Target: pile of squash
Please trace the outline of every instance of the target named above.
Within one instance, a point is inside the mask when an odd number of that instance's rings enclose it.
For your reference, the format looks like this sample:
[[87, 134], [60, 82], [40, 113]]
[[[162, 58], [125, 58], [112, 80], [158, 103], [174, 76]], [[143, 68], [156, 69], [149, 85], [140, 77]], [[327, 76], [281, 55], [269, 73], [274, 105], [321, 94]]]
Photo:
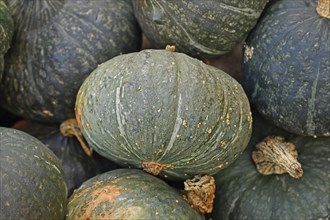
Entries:
[[330, 219], [330, 0], [244, 0], [238, 1], [216, 0], [205, 1], [189, 0], [111, 0], [103, 1], [81, 0], [0, 0], [0, 219], [206, 219], [213, 220], [238, 219]]

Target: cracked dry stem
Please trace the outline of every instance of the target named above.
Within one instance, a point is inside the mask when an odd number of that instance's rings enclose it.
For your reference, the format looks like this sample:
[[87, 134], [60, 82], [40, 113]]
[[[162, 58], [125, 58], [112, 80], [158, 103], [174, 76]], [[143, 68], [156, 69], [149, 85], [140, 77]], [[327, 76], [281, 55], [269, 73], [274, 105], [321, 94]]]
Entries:
[[184, 197], [186, 200], [191, 206], [193, 208], [202, 213], [211, 213], [213, 209], [213, 204], [215, 196], [215, 189], [216, 187], [214, 178], [211, 176], [207, 175], [201, 176], [203, 175], [198, 175], [193, 178], [194, 179], [189, 179], [184, 182], [184, 187], [183, 194], [184, 192]]
[[154, 175], [158, 175], [159, 173], [165, 169], [172, 169], [173, 167], [172, 165], [168, 164], [162, 164], [155, 162], [142, 162], [142, 167], [144, 171]]
[[285, 142], [284, 138], [279, 136], [267, 136], [263, 141], [256, 145], [256, 149], [252, 153], [252, 158], [256, 165], [257, 169], [260, 173], [264, 175], [277, 174], [289, 173], [290, 176], [296, 179], [303, 177], [303, 171], [300, 164], [297, 160], [298, 154], [293, 143]]

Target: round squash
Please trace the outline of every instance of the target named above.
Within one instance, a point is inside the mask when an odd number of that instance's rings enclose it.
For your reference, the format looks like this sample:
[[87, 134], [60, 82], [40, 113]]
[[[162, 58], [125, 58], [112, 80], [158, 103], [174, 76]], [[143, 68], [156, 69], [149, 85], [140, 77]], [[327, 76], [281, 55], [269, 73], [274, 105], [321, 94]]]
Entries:
[[143, 31], [152, 44], [158, 48], [164, 48], [168, 44], [175, 45], [178, 52], [182, 52], [194, 57], [201, 58], [206, 58], [215, 57], [229, 52], [244, 39], [255, 25], [268, 0], [246, 0], [242, 1], [214, 0], [203, 1], [197, 0], [182, 0], [178, 1], [160, 0], [151, 0], [149, 1], [133, 1], [135, 15]]
[[182, 219], [193, 220], [204, 219], [203, 215], [192, 208], [190, 206], [179, 192], [160, 179], [137, 169], [117, 169], [99, 175], [85, 182], [79, 189], [75, 190], [68, 203], [66, 220], [77, 219], [164, 219]]
[[[317, 138], [292, 135], [272, 125], [269, 121], [261, 120], [254, 113], [254, 120], [253, 133], [249, 144], [246, 150], [231, 166], [214, 176], [216, 183], [216, 194], [213, 209], [213, 213], [209, 217], [215, 220], [256, 219], [264, 220], [275, 219], [291, 220], [294, 219], [326, 219], [330, 217], [329, 201], [330, 197], [329, 184], [329, 172], [330, 163], [328, 157], [330, 153], [329, 145], [330, 141], [330, 137], [321, 137]], [[288, 174], [279, 174], [263, 175], [257, 171], [256, 165], [252, 159], [252, 152], [258, 143], [262, 141], [267, 135], [279, 135], [285, 137], [285, 141], [294, 144], [298, 154], [298, 161], [301, 165], [304, 174], [298, 179], [294, 179]]]
[[203, 63], [182, 53], [151, 49], [118, 56], [102, 64], [85, 80], [78, 93], [76, 103], [76, 117], [83, 134], [89, 145], [102, 155], [124, 166], [142, 167], [147, 171], [156, 175], [160, 174], [165, 177], [183, 179], [190, 178], [198, 174], [214, 174], [235, 160], [238, 154], [242, 152], [248, 143], [251, 133], [251, 116], [249, 102], [241, 86], [237, 81], [221, 70]]
[[330, 1], [320, 0], [318, 5], [317, 0], [292, 0], [288, 1], [278, 0], [269, 5], [255, 28], [248, 37], [245, 48], [245, 58], [243, 63], [242, 84], [251, 102], [265, 118], [269, 119], [275, 124], [292, 133], [305, 136], [330, 136], [330, 130], [330, 45], [330, 17], [324, 17], [318, 13], [317, 6], [322, 7], [322, 1], [329, 14]]
[[52, 0], [32, 1], [10, 0], [9, 4], [14, 20], [17, 25], [17, 31], [14, 37], [13, 44], [6, 57], [6, 64], [3, 79], [1, 83], [1, 105], [13, 113], [28, 119], [47, 122], [61, 122], [70, 117], [74, 117], [74, 106], [76, 94], [82, 82], [97, 65], [117, 55], [139, 50], [141, 42], [141, 32], [133, 13], [133, 9], [130, 1], [109, 0], [105, 1], [77, 0]]
[[10, 46], [14, 30], [14, 23], [7, 5], [6, 4], [4, 0], [0, 0], [0, 82], [1, 80], [4, 67], [4, 56], [6, 53]]
[[0, 138], [1, 142], [0, 147], [0, 172], [1, 170], [0, 182], [1, 188], [0, 193], [1, 197], [0, 208], [0, 219], [55, 219], [53, 220], [63, 219], [65, 216], [67, 201], [67, 188], [65, 176], [60, 162], [51, 150], [50, 150], [38, 140], [24, 132], [15, 129], [0, 127]]
[[59, 129], [61, 125], [55, 124], [47, 124], [32, 122], [25, 126], [20, 129], [37, 138], [49, 148], [59, 159], [63, 168], [63, 171], [66, 177], [68, 189], [68, 195], [70, 196], [74, 190], [78, 188], [83, 182], [96, 175], [119, 167], [118, 165], [94, 152], [90, 157], [86, 155], [77, 139], [73, 137], [64, 136]]

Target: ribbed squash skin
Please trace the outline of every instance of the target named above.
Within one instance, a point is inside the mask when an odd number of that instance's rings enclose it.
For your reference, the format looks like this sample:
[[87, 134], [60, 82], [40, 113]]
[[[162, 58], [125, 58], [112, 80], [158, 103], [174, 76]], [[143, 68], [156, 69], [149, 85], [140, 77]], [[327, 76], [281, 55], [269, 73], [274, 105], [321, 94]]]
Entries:
[[264, 117], [271, 119], [274, 123], [290, 132], [300, 135], [317, 136], [330, 136], [330, 130], [330, 26], [330, 19], [319, 16], [316, 10], [317, 0], [292, 0], [288, 1], [281, 0], [275, 1], [267, 7], [256, 28], [252, 31], [247, 40], [247, 46], [254, 49], [251, 58], [245, 57], [245, 61], [242, 65], [243, 69], [242, 78], [242, 84], [252, 103]]
[[14, 37], [13, 46], [6, 57], [6, 63], [4, 75], [1, 85], [1, 105], [11, 112], [29, 119], [47, 122], [61, 122], [66, 119], [74, 116], [74, 106], [76, 94], [82, 82], [97, 65], [117, 55], [139, 50], [141, 42], [141, 33], [133, 13], [133, 9], [130, 1], [118, 0], [99, 1], [85, 0], [44, 0], [40, 1], [18, 0], [10, 0], [9, 5], [18, 28]]
[[206, 1], [194, 0], [181, 0], [177, 1], [169, 0], [150, 0], [148, 1], [133, 1], [135, 14], [143, 31], [154, 46], [158, 48], [165, 48], [166, 44], [176, 45], [177, 51], [182, 52], [194, 57], [203, 58], [208, 58], [218, 56], [229, 52], [244, 39], [255, 25], [268, 0], [210, 0]]
[[84, 136], [92, 148], [102, 155], [124, 166], [141, 167], [143, 162], [154, 162], [169, 167], [162, 172], [163, 176], [184, 179], [199, 174], [213, 174], [230, 164], [247, 145], [251, 132], [251, 118], [249, 102], [242, 88], [238, 82], [221, 70], [203, 63], [182, 53], [172, 52], [164, 50], [144, 50], [139, 52], [118, 56], [100, 65], [85, 81], [78, 92], [76, 104], [76, 115]]
[[57, 157], [44, 145], [40, 141], [24, 132], [15, 129], [0, 127], [0, 138], [1, 142], [0, 147], [0, 184], [1, 188], [0, 193], [1, 197], [0, 208], [0, 219], [12, 220], [23, 219], [53, 219], [55, 220], [64, 219], [66, 210], [67, 198], [67, 188], [66, 181], [61, 164]]
[[4, 56], [9, 48], [10, 46], [14, 30], [14, 23], [8, 8], [4, 0], [0, 0], [0, 82], [1, 80], [4, 67]]
[[94, 152], [91, 157], [87, 156], [83, 150], [80, 144], [75, 137], [69, 137], [63, 136], [59, 130], [59, 124], [52, 124], [32, 123], [20, 129], [39, 139], [43, 143], [50, 149], [54, 152], [54, 153], [59, 159], [63, 168], [63, 171], [66, 177], [68, 189], [68, 195], [70, 196], [74, 190], [78, 188], [83, 182], [96, 175], [119, 167], [118, 165]]
[[[330, 138], [326, 137], [315, 138], [298, 136], [290, 134], [274, 126], [268, 121], [261, 119], [254, 114], [254, 120], [253, 133], [249, 144], [246, 150], [231, 166], [214, 176], [216, 181], [216, 194], [213, 209], [213, 213], [210, 217], [214, 220], [227, 220], [256, 219], [260, 220], [279, 219], [287, 220], [300, 219], [328, 219], [330, 216], [329, 201], [330, 197], [329, 178], [329, 171], [330, 163], [329, 158], [330, 150], [329, 146]], [[280, 135], [286, 137], [286, 141], [294, 143], [298, 152], [298, 160], [301, 164], [304, 173], [302, 179], [295, 179], [287, 174], [265, 176], [259, 173], [251, 157], [251, 153], [257, 143], [269, 135]]]
[[182, 195], [176, 190], [160, 179], [144, 172], [140, 170], [132, 169], [119, 169], [110, 171], [97, 176], [87, 181], [70, 197], [68, 205], [66, 218], [67, 220], [76, 219], [126, 219], [130, 220], [143, 219], [166, 219], [195, 220], [204, 219], [204, 216], [195, 210], [184, 200]]

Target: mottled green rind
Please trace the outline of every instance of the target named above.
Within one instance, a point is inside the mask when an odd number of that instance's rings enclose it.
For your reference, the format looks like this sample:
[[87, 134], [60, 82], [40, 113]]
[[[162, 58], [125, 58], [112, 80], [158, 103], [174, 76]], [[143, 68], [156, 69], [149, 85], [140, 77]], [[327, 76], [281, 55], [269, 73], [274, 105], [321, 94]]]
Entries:
[[[283, 220], [304, 219], [329, 219], [330, 215], [330, 206], [329, 208], [330, 194], [329, 180], [330, 166], [329, 156], [330, 154], [330, 138], [323, 137], [317, 138], [297, 136], [288, 133], [272, 125], [254, 114], [254, 120], [253, 133], [249, 144], [245, 152], [231, 166], [214, 176], [216, 181], [216, 195], [213, 208], [213, 213], [209, 216], [214, 220], [227, 220], [256, 219], [260, 220], [279, 219]], [[269, 135], [280, 135], [286, 137], [286, 141], [294, 143], [298, 152], [298, 160], [301, 164], [304, 172], [302, 179], [294, 179], [287, 174], [264, 176], [258, 172], [251, 158], [251, 153], [257, 143]]]
[[78, 188], [83, 182], [96, 175], [119, 167], [113, 162], [99, 155], [95, 152], [92, 153], [94, 154], [90, 157], [84, 152], [81, 146], [76, 137], [66, 137], [61, 134], [59, 130], [59, 125], [57, 124], [31, 123], [31, 124], [21, 129], [33, 136], [37, 138], [43, 143], [50, 149], [54, 152], [54, 153], [59, 159], [63, 168], [63, 171], [66, 177], [68, 189], [68, 193], [69, 197], [72, 194], [73, 190]]
[[138, 53], [134, 53], [118, 56], [100, 65], [85, 81], [78, 92], [76, 104], [76, 113], [81, 124], [83, 134], [89, 144], [100, 154], [124, 166], [141, 167], [142, 162], [155, 162], [166, 165], [172, 165], [171, 169], [165, 169], [162, 173], [165, 177], [185, 179], [198, 174], [214, 174], [235, 160], [237, 155], [245, 149], [251, 134], [250, 119], [250, 108], [248, 100], [242, 88], [238, 82], [221, 70], [203, 63], [182, 53], [172, 52], [164, 50], [145, 50]]
[[252, 103], [264, 117], [271, 119], [274, 123], [290, 132], [300, 135], [317, 136], [330, 135], [330, 37], [330, 20], [319, 16], [316, 11], [317, 0], [292, 0], [288, 1], [280, 0], [272, 2], [266, 10], [255, 29], [252, 31], [247, 40], [247, 46], [253, 49], [253, 54], [251, 59], [245, 58], [243, 65], [242, 84]]
[[9, 128], [0, 127], [0, 138], [1, 142], [0, 147], [0, 183], [1, 187], [0, 194], [1, 198], [0, 207], [0, 219], [12, 220], [21, 219], [52, 219], [56, 220], [63, 219], [65, 216], [67, 201], [67, 191], [66, 180], [60, 162], [56, 156], [44, 145], [40, 141], [24, 132]]
[[0, 82], [1, 80], [4, 67], [4, 56], [10, 47], [11, 42], [14, 31], [14, 23], [10, 13], [8, 7], [3, 0], [0, 0]]
[[247, 35], [255, 25], [268, 0], [210, 0], [206, 1], [194, 0], [182, 0], [178, 1], [168, 0], [150, 0], [148, 1], [133, 1], [135, 14], [140, 25], [144, 33], [153, 45], [158, 48], [164, 48], [168, 44], [176, 46], [176, 51], [185, 53], [191, 56], [201, 58], [208, 58], [218, 56], [229, 52], [237, 45], [244, 40]]
[[117, 169], [97, 176], [83, 183], [81, 187], [73, 193], [69, 200], [66, 218], [67, 220], [76, 219], [133, 219], [167, 219], [194, 220], [205, 219], [204, 216], [192, 208], [190, 206], [179, 192], [160, 179], [144, 172], [140, 170], [132, 169]]
[[67, 118], [74, 117], [74, 106], [76, 93], [83, 81], [97, 65], [117, 55], [139, 50], [141, 42], [141, 33], [133, 13], [132, 5], [127, 1], [121, 0], [99, 1], [85, 0], [87, 1], [57, 0], [30, 1], [10, 0], [9, 5], [13, 13], [13, 17], [17, 25], [18, 32], [14, 37], [13, 46], [6, 57], [6, 63], [4, 75], [1, 84], [1, 105], [6, 109], [17, 115], [30, 119], [48, 122], [60, 122]]

